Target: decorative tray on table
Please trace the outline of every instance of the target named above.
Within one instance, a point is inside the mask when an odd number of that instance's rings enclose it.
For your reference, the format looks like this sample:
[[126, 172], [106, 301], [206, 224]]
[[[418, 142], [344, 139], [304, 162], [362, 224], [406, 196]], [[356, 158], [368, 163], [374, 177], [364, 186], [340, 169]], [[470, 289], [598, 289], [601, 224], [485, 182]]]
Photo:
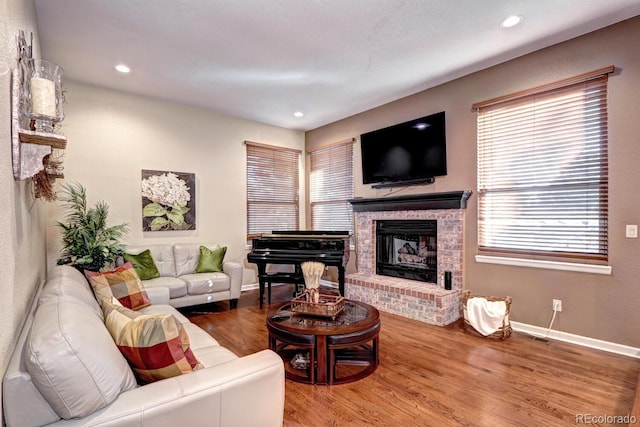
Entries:
[[318, 302], [312, 302], [308, 300], [308, 294], [305, 292], [291, 300], [291, 309], [292, 313], [325, 317], [329, 317], [333, 319], [344, 310], [346, 303], [346, 299], [342, 296], [319, 294]]

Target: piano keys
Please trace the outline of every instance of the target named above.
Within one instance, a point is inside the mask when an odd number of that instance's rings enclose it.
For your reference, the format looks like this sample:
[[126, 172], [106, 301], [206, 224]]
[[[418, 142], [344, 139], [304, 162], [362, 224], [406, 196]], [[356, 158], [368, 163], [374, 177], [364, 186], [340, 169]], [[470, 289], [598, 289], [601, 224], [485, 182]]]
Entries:
[[[344, 296], [344, 288], [345, 270], [349, 257], [349, 233], [345, 231], [326, 231], [306, 230], [304, 231], [274, 231], [268, 234], [264, 234], [252, 240], [252, 250], [247, 256], [248, 262], [257, 264], [260, 290], [260, 307], [262, 307], [265, 285], [268, 285], [268, 300], [270, 304], [271, 282], [282, 283], [292, 283], [304, 286], [304, 279], [301, 271], [300, 264], [306, 261], [314, 261], [321, 262], [328, 266], [337, 266], [339, 290], [340, 294]], [[295, 269], [294, 273], [266, 273], [266, 264], [283, 264], [294, 265]]]

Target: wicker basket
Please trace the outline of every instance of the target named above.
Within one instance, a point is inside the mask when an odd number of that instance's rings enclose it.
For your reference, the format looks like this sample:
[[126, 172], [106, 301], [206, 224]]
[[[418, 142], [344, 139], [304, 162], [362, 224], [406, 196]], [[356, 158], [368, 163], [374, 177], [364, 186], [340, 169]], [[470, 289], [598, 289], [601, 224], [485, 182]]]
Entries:
[[[471, 295], [470, 291], [464, 291], [462, 295], [462, 302], [464, 318], [464, 327], [466, 331], [476, 336], [502, 340], [510, 336], [512, 331], [510, 320], [510, 308], [512, 299], [509, 296], [505, 297], [496, 297], [476, 295]], [[476, 297], [484, 298], [488, 301], [504, 301], [506, 304], [506, 310], [501, 327], [494, 333], [486, 336], [477, 331], [468, 321], [467, 317], [467, 301], [470, 299]]]
[[291, 300], [291, 310], [293, 313], [324, 317], [329, 317], [333, 319], [344, 310], [346, 301], [344, 297], [331, 295], [320, 294], [318, 303], [311, 302], [307, 301], [307, 290], [304, 293], [296, 297]]

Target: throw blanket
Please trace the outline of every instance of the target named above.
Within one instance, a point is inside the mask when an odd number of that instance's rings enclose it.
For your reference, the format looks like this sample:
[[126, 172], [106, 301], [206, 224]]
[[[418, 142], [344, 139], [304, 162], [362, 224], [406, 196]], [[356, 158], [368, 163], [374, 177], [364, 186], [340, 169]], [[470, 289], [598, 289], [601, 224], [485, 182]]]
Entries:
[[467, 319], [470, 325], [474, 327], [478, 332], [485, 336], [489, 335], [497, 331], [502, 325], [507, 310], [505, 301], [490, 301], [481, 297], [474, 297], [467, 300]]

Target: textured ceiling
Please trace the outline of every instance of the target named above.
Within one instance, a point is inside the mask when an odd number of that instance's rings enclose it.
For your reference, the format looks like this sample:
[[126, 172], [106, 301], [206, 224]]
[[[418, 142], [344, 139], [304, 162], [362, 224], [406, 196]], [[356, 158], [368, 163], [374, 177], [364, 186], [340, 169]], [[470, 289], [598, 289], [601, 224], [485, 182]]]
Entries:
[[[201, 107], [225, 114], [294, 129], [309, 130], [513, 58], [640, 14], [640, 0], [258, 0], [35, 0], [42, 57], [62, 66], [68, 79]], [[500, 27], [501, 20], [512, 13], [524, 16], [523, 24], [508, 30]], [[133, 70], [127, 75], [117, 73], [113, 67], [122, 61]], [[305, 112], [302, 118], [293, 117], [295, 111]]]

